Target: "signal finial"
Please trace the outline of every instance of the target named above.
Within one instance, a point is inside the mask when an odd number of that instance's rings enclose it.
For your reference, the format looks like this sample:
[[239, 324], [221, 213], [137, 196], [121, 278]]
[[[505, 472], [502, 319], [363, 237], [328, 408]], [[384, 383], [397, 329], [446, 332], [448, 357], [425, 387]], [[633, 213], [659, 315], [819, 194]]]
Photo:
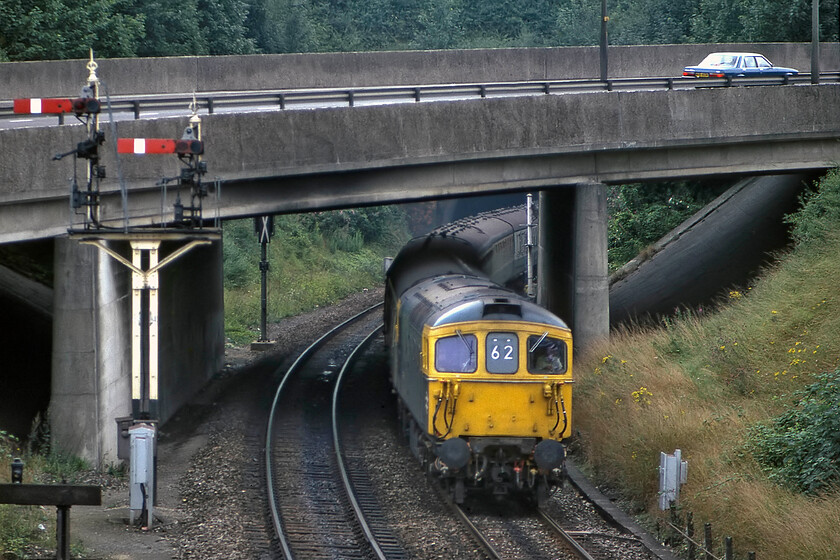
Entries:
[[96, 69], [98, 68], [98, 64], [95, 62], [92, 47], [90, 50], [90, 59], [86, 66], [89, 71], [88, 82], [92, 84], [98, 84], [99, 80], [96, 74]]

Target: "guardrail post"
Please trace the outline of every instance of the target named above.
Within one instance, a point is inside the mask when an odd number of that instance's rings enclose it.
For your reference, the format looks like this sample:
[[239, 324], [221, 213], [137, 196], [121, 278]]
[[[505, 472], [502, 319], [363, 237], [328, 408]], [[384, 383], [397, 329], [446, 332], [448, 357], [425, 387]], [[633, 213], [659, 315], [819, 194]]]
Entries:
[[140, 103], [138, 100], [134, 100], [132, 104], [133, 105], [134, 119], [139, 121], [140, 117]]
[[686, 531], [688, 538], [688, 548], [687, 552], [688, 560], [695, 560], [696, 550], [695, 544], [693, 539], [694, 537], [695, 531], [693, 519], [693, 512], [687, 512], [687, 522]]
[[278, 100], [280, 108], [280, 109], [284, 109], [286, 108], [286, 104], [285, 95], [281, 93], [281, 94], [278, 95]]
[[725, 560], [733, 560], [733, 542], [731, 536], [727, 536], [725, 539]]
[[419, 102], [421, 97], [421, 88], [419, 87], [415, 87], [414, 90], [414, 96], [415, 102]]
[[348, 102], [348, 106], [353, 108], [354, 104], [354, 98], [355, 94], [352, 90], [347, 92]]
[[672, 528], [671, 533], [671, 542], [677, 545], [683, 541], [683, 538], [680, 532], [677, 528], [681, 525], [677, 509], [674, 504], [671, 504], [669, 513], [670, 519], [670, 524]]
[[56, 556], [57, 560], [70, 560], [69, 545], [70, 540], [68, 523], [70, 506], [59, 505], [57, 506], [56, 529], [56, 535], [57, 545]]
[[711, 523], [704, 523], [704, 538], [705, 560], [714, 560], [711, 551], [713, 546], [712, 537], [712, 532]]

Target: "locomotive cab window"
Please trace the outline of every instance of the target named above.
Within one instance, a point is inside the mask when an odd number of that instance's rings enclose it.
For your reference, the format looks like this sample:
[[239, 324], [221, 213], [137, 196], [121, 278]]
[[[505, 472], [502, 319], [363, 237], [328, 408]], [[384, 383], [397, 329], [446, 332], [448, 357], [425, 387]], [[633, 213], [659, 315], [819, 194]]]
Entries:
[[561, 374], [566, 372], [566, 357], [567, 351], [565, 341], [550, 337], [544, 335], [532, 335], [528, 337], [528, 371], [533, 374]]
[[504, 374], [512, 374], [517, 372], [519, 368], [518, 337], [515, 333], [488, 333], [486, 340], [486, 368], [489, 373]]
[[458, 331], [456, 335], [438, 339], [435, 343], [435, 368], [438, 372], [453, 373], [474, 373], [477, 368], [477, 337], [472, 334], [463, 334]]

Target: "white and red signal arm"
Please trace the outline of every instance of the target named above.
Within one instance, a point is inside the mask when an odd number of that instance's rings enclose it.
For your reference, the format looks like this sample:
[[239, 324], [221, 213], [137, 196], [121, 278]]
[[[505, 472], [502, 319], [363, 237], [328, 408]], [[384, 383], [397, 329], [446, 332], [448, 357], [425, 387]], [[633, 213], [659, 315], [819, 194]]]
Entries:
[[192, 139], [183, 139], [179, 140], [169, 139], [145, 138], [119, 138], [117, 141], [117, 149], [118, 153], [138, 154], [166, 154], [175, 153], [181, 155], [199, 155], [203, 153], [203, 141]]
[[65, 113], [88, 114], [100, 112], [100, 102], [96, 99], [92, 97], [82, 97], [74, 99], [62, 98], [22, 98], [14, 99], [13, 106], [13, 112], [16, 114], [58, 114]]

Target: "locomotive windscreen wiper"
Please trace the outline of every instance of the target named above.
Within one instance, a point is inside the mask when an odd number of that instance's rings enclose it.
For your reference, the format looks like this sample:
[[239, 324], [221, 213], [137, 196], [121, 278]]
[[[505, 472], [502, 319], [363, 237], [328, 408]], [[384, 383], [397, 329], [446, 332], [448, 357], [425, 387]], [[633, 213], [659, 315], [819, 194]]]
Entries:
[[529, 353], [535, 352], [534, 351], [546, 337], [548, 335], [548, 331], [547, 331], [542, 334], [542, 335], [533, 345], [529, 350]]
[[466, 339], [463, 335], [460, 329], [455, 331], [457, 335], [462, 342], [466, 347], [468, 351], [468, 359], [461, 368], [467, 371], [469, 366], [472, 364], [472, 359], [474, 352], [474, 350]]

